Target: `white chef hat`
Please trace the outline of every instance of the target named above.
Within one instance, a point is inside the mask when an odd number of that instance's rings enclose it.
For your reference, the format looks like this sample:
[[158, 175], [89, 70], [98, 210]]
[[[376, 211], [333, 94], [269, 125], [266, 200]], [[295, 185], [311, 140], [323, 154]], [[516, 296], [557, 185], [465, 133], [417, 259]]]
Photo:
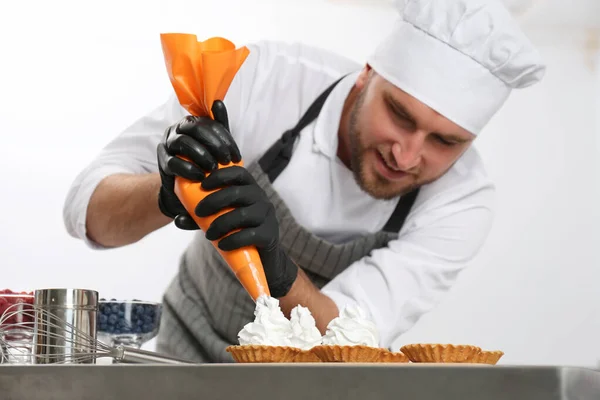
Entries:
[[496, 0], [403, 0], [395, 2], [401, 15], [391, 32], [378, 46], [366, 62], [382, 77], [463, 128], [477, 135], [504, 103], [513, 88], [523, 88], [540, 81], [546, 71], [538, 53], [504, 6]]

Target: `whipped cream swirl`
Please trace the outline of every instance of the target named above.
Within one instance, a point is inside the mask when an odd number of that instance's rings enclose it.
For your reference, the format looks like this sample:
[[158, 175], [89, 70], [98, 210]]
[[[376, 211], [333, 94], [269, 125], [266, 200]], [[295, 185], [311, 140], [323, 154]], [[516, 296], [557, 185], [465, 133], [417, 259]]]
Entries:
[[375, 325], [368, 317], [366, 313], [359, 306], [353, 305], [348, 305], [343, 308], [338, 317], [334, 319], [328, 324], [326, 333], [323, 339], [323, 345], [337, 345], [344, 346], [363, 345], [373, 347], [379, 347], [379, 334]]
[[279, 301], [275, 298], [266, 296], [262, 296], [257, 299], [255, 313], [255, 320], [245, 325], [242, 330], [238, 333], [238, 338], [240, 345], [258, 345], [281, 346], [292, 346], [291, 340], [292, 334], [291, 322], [283, 314], [279, 306]]
[[291, 322], [292, 336], [291, 340], [292, 346], [304, 350], [308, 350], [322, 343], [322, 335], [316, 326], [316, 322], [309, 309], [298, 304], [291, 312]]

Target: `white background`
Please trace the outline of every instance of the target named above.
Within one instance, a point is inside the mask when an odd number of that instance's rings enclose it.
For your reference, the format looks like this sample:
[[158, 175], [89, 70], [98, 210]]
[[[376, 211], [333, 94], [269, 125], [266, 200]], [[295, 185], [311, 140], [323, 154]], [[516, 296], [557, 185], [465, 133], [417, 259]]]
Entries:
[[[0, 9], [0, 126], [2, 137], [0, 196], [0, 287], [21, 291], [45, 287], [84, 287], [99, 290], [102, 297], [133, 298], [160, 301], [163, 290], [176, 271], [178, 258], [191, 236], [169, 225], [134, 245], [112, 251], [93, 251], [66, 234], [62, 220], [63, 200], [74, 177], [108, 141], [134, 120], [164, 101], [171, 88], [166, 73], [159, 40], [160, 32], [195, 32], [202, 39], [222, 35], [239, 45], [259, 39], [298, 40], [335, 50], [362, 61], [396, 18], [393, 9], [384, 1], [273, 0], [269, 1], [140, 0], [91, 2], [39, 1], [9, 2]], [[598, 189], [600, 142], [600, 1], [538, 0], [520, 19], [549, 65], [544, 83], [515, 94], [476, 142], [498, 187], [497, 218], [486, 246], [441, 305], [425, 317], [397, 343], [430, 341], [473, 344], [505, 351], [502, 364], [546, 364], [595, 366], [600, 358], [600, 266], [598, 259]]]

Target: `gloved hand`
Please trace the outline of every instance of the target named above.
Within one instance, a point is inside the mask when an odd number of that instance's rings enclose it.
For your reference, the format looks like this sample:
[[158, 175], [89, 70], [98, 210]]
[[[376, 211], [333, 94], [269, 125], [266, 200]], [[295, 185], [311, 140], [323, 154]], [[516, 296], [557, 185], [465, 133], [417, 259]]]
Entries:
[[[273, 204], [269, 200], [265, 193], [252, 176], [245, 168], [234, 166], [215, 171], [202, 182], [203, 189], [210, 190], [221, 189], [205, 197], [196, 207], [195, 214], [201, 217], [213, 215], [226, 208], [233, 208], [233, 210], [215, 219], [206, 232], [206, 238], [212, 241], [218, 240], [218, 247], [224, 251], [228, 251], [247, 246], [255, 246], [261, 258], [272, 297], [283, 297], [288, 293], [297, 276], [298, 268], [294, 262], [288, 257], [279, 244], [279, 227]], [[223, 238], [231, 232], [240, 229], [240, 231]]]
[[[174, 192], [175, 177], [179, 176], [194, 181], [202, 181], [206, 174], [217, 169], [217, 163], [225, 165], [232, 161], [238, 163], [241, 159], [240, 152], [229, 131], [227, 111], [223, 102], [218, 100], [213, 103], [212, 110], [215, 120], [208, 117], [187, 116], [181, 121], [167, 129], [162, 140], [157, 147], [158, 166], [162, 184], [159, 193], [159, 208], [163, 214], [173, 219], [176, 226], [181, 229], [190, 230], [196, 230], [200, 228], [187, 212]], [[184, 157], [191, 161], [186, 161], [179, 157]]]

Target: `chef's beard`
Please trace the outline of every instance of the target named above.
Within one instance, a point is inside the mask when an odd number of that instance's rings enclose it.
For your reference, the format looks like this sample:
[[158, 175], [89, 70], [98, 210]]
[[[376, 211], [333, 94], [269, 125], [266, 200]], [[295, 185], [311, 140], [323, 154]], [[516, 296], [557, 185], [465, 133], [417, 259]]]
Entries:
[[373, 174], [374, 179], [369, 179], [365, 170], [365, 154], [369, 151], [376, 151], [376, 149], [367, 148], [362, 141], [362, 133], [359, 129], [357, 123], [358, 115], [364, 103], [365, 95], [368, 83], [364, 90], [359, 93], [350, 113], [349, 121], [349, 125], [350, 165], [355, 181], [364, 192], [377, 199], [390, 200], [410, 192], [419, 186], [417, 182], [399, 187], [394, 187], [394, 184], [377, 174]]

